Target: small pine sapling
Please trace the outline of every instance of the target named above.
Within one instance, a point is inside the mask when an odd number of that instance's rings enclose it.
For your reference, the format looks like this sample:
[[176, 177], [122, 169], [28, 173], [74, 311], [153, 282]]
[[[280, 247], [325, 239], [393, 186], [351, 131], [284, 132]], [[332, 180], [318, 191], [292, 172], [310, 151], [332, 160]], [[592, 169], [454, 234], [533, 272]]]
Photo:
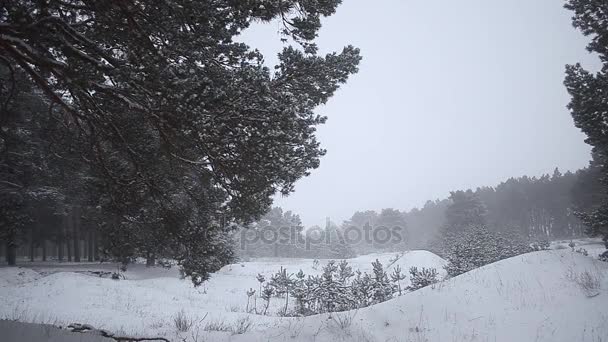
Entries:
[[263, 274], [259, 273], [256, 277], [257, 281], [260, 283], [259, 286], [259, 292], [261, 295], [262, 291], [262, 286], [265, 281], [265, 278]]
[[293, 283], [292, 274], [288, 274], [285, 268], [281, 267], [279, 271], [272, 277], [270, 283], [272, 287], [274, 287], [276, 295], [279, 296], [285, 294], [285, 307], [284, 312], [287, 313], [288, 306], [289, 302], [289, 297], [290, 291], [293, 287]]
[[266, 315], [266, 313], [268, 309], [270, 301], [274, 293], [274, 289], [272, 286], [268, 285], [266, 285], [263, 290], [261, 295], [262, 299], [264, 299], [266, 303], [264, 308], [263, 315]]
[[417, 267], [411, 267], [409, 271], [410, 275], [410, 284], [406, 289], [410, 291], [414, 291], [438, 282], [437, 278], [438, 274], [435, 268], [423, 268], [419, 271]]
[[[250, 302], [252, 297], [255, 295], [256, 292], [257, 291], [251, 288], [246, 292], [246, 293], [248, 297], [247, 302], [246, 308], [246, 312], [248, 313], [250, 312], [249, 307]], [[255, 297], [254, 300], [254, 309], [256, 312], [257, 314], [257, 308], [255, 302]]]
[[387, 274], [384, 270], [383, 266], [377, 258], [376, 261], [372, 263], [374, 276], [373, 279], [373, 297], [374, 303], [379, 303], [383, 302], [392, 298], [394, 291], [394, 286], [390, 282]]
[[339, 278], [341, 283], [346, 284], [350, 278], [354, 276], [354, 273], [351, 266], [350, 267], [348, 263], [346, 260], [342, 260], [338, 266], [338, 276]]
[[401, 269], [399, 265], [397, 265], [394, 269], [392, 274], [391, 275], [391, 280], [397, 284], [399, 295], [400, 297], [402, 294], [402, 289], [400, 285], [400, 281], [404, 280], [406, 277], [406, 275], [401, 273]]
[[299, 314], [305, 314], [305, 310], [307, 301], [308, 301], [306, 281], [305, 278], [306, 276], [302, 270], [295, 274], [296, 279], [293, 282], [293, 297], [296, 299], [297, 309], [296, 309]]

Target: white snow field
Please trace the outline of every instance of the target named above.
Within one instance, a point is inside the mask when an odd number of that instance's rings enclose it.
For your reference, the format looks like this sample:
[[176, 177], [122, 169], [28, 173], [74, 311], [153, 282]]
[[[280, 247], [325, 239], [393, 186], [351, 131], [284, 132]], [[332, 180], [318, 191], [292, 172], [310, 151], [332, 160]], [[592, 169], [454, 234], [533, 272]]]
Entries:
[[[180, 280], [176, 270], [147, 269], [142, 265], [135, 265], [126, 272], [127, 280], [118, 281], [74, 272], [85, 270], [107, 269], [115, 266], [93, 264], [41, 266], [27, 268], [0, 268], [0, 318], [65, 326], [72, 322], [85, 323], [123, 335], [162, 336], [173, 341], [467, 341], [608, 341], [608, 263], [598, 261], [592, 253], [587, 257], [566, 248], [531, 253], [504, 260], [374, 306], [354, 311], [296, 318], [275, 317], [283, 300], [273, 298], [268, 316], [244, 313], [247, 300], [246, 289], [259, 287], [255, 277], [259, 272], [269, 276], [282, 266], [294, 273], [302, 269], [305, 273], [318, 274], [321, 270], [313, 270], [313, 260], [295, 259], [262, 259], [227, 266], [214, 275], [204, 286], [193, 288], [189, 280]], [[398, 263], [404, 271], [411, 266], [438, 268], [443, 276], [444, 260], [428, 251], [412, 251], [404, 254], [388, 271]], [[354, 269], [371, 272], [371, 262], [377, 258], [386, 266], [395, 254], [372, 254], [348, 260]], [[192, 326], [187, 331], [179, 332], [173, 320], [181, 310]], [[585, 290], [581, 283], [585, 274], [598, 281], [593, 288]]]

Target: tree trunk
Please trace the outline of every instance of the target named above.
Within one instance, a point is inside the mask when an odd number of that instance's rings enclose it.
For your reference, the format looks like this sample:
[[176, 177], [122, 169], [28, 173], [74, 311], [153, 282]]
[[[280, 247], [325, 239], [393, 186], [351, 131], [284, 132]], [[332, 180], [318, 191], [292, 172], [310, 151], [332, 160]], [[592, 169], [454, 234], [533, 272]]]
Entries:
[[100, 261], [99, 250], [99, 241], [98, 234], [96, 230], [94, 230], [93, 233], [93, 243], [94, 241], [93, 252], [94, 260], [96, 261]]
[[73, 227], [74, 243], [74, 262], [81, 262], [81, 251], [80, 228], [80, 207], [74, 207], [71, 214], [72, 218]]
[[44, 240], [42, 242], [42, 261], [47, 261], [47, 242], [48, 241]]
[[62, 261], [63, 261], [63, 244], [60, 239], [57, 239], [57, 242], [55, 243], [57, 246], [57, 260]]
[[64, 258], [64, 248], [62, 239], [58, 238], [56, 242], [57, 252], [57, 257], [60, 262], [63, 262]]
[[88, 254], [87, 254], [89, 263], [94, 261], [94, 251], [93, 253], [94, 245], [94, 232], [92, 228], [90, 228], [88, 232]]
[[152, 253], [148, 252], [147, 254], [146, 267], [151, 267], [155, 266], [155, 255]]
[[67, 261], [70, 262], [72, 261], [72, 248], [70, 235], [68, 233], [66, 241], [67, 255]]
[[72, 262], [72, 240], [73, 228], [72, 230], [73, 225], [71, 212], [65, 216], [65, 239], [67, 254], [67, 258], [68, 262]]
[[31, 241], [30, 242], [30, 250], [29, 252], [30, 262], [33, 262], [35, 258], [35, 245], [33, 240]]
[[7, 262], [9, 266], [16, 266], [16, 262], [17, 246], [13, 243], [9, 242], [6, 247], [7, 249]]

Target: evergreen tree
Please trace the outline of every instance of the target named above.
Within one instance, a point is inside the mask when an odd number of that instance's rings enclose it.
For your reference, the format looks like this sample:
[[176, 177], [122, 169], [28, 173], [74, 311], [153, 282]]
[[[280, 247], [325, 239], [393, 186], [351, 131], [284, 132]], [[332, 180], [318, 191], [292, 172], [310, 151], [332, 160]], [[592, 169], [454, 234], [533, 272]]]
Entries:
[[[314, 43], [322, 18], [333, 14], [341, 1], [308, 2], [295, 0], [239, 2], [175, 1], [170, 4], [151, 0], [134, 2], [61, 0], [40, 1], [16, 0], [2, 3], [0, 10], [1, 29], [0, 48], [2, 65], [26, 77], [53, 107], [60, 129], [57, 135], [78, 137], [81, 158], [87, 165], [101, 199], [97, 204], [105, 221], [99, 224], [106, 253], [123, 261], [138, 256], [169, 256], [177, 259], [183, 271], [198, 284], [234, 257], [228, 234], [234, 222], [247, 223], [267, 212], [275, 192], [290, 193], [297, 180], [319, 165], [319, 158], [325, 153], [315, 138], [315, 126], [325, 122], [325, 118], [314, 113], [316, 107], [325, 103], [357, 68], [360, 58], [358, 49], [348, 45], [341, 52], [320, 56]], [[275, 19], [284, 23], [282, 32], [302, 48], [287, 45], [279, 56], [279, 63], [272, 72], [263, 63], [263, 57], [258, 51], [233, 40], [254, 21], [268, 22]], [[24, 196], [11, 196], [10, 205], [3, 206], [3, 217], [19, 221]], [[6, 77], [2, 83], [2, 104], [15, 100], [14, 77]], [[72, 218], [81, 216], [71, 213], [74, 202], [67, 202]], [[79, 229], [73, 229], [74, 241], [79, 241]], [[12, 241], [16, 238], [9, 228], [6, 237]], [[1, 119], [0, 131], [5, 132], [7, 128]], [[20, 227], [2, 222], [1, 227]], [[15, 190], [2, 189], [3, 196]], [[4, 118], [8, 109], [0, 108]]]
[[[398, 264], [393, 270], [391, 274], [391, 280], [396, 283], [397, 283], [398, 290], [400, 297], [402, 294], [401, 281], [406, 279], [406, 275], [401, 273], [403, 272]], [[410, 272], [411, 274], [411, 269]]]
[[408, 290], [413, 291], [417, 290], [430, 285], [437, 283], [438, 279], [437, 278], [438, 274], [435, 268], [421, 268], [420, 270], [416, 267], [411, 267], [409, 271], [410, 275], [410, 284], [407, 288]]
[[383, 267], [382, 262], [381, 264], [377, 258], [372, 264], [373, 268], [372, 299], [374, 304], [376, 303], [380, 303], [392, 298], [393, 294], [395, 291], [395, 286], [390, 281], [388, 276]]
[[471, 270], [503, 259], [532, 251], [531, 247], [523, 240], [512, 237], [504, 237], [500, 232], [494, 232], [483, 226], [471, 226], [464, 231], [457, 235], [453, 235], [446, 247], [444, 254], [449, 263], [445, 268], [450, 276], [455, 276]]
[[[571, 112], [575, 124], [587, 137], [585, 142], [592, 146], [594, 162], [601, 170], [601, 180], [605, 185], [608, 180], [608, 164], [608, 131], [606, 127], [608, 119], [608, 49], [608, 5], [605, 1], [591, 0], [569, 0], [565, 7], [573, 12], [573, 25], [582, 31], [583, 35], [591, 37], [591, 41], [587, 47], [588, 51], [598, 54], [603, 64], [601, 69], [598, 73], [594, 74], [584, 69], [580, 64], [568, 65], [566, 71], [565, 85], [571, 96], [571, 100], [568, 106]], [[608, 201], [604, 197], [601, 205], [592, 211], [580, 213], [580, 217], [588, 227], [588, 234], [595, 236], [602, 236], [608, 249]]]
[[355, 278], [353, 279], [352, 286], [353, 297], [355, 302], [358, 308], [368, 306], [372, 304], [374, 292], [374, 281], [371, 276], [367, 273], [362, 273], [357, 269]]
[[486, 225], [486, 208], [477, 195], [471, 189], [466, 191], [457, 191], [451, 192], [449, 198], [451, 202], [445, 213], [446, 219], [446, 227], [450, 232], [457, 233], [471, 226]]

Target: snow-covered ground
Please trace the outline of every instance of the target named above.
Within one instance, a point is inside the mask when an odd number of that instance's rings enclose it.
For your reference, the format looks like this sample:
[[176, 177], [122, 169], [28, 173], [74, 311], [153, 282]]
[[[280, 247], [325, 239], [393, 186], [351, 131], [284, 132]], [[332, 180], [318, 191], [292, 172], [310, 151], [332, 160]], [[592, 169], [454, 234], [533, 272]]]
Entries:
[[[571, 251], [570, 247], [527, 254], [501, 261], [383, 303], [356, 311], [295, 318], [256, 315], [244, 313], [247, 300], [246, 289], [260, 287], [255, 277], [260, 272], [268, 277], [282, 266], [294, 273], [301, 269], [308, 274], [319, 274], [321, 266], [313, 270], [313, 261], [306, 259], [262, 259], [226, 266], [201, 287], [193, 288], [189, 281], [179, 279], [176, 269], [146, 269], [143, 265], [134, 265], [125, 273], [127, 280], [118, 281], [89, 275], [80, 271], [96, 269], [113, 270], [114, 265], [33, 265], [32, 269], [24, 268], [0, 268], [0, 317], [23, 321], [64, 325], [74, 322], [85, 323], [125, 335], [164, 336], [171, 340], [212, 341], [605, 341], [608, 331], [608, 264], [597, 261], [591, 251], [602, 249], [593, 241], [583, 247], [590, 251], [589, 257]], [[444, 260], [428, 251], [412, 251], [402, 255], [387, 271], [399, 264], [405, 272], [410, 266], [434, 267], [443, 272]], [[348, 260], [354, 269], [370, 272], [372, 260], [379, 259], [386, 267], [396, 254], [373, 254]], [[599, 279], [600, 289], [590, 297], [574, 280], [585, 271]], [[194, 325], [186, 332], [177, 333], [173, 319], [181, 310]], [[222, 331], [204, 331], [211, 326], [222, 330], [251, 322], [251, 328], [243, 334]], [[274, 299], [268, 313], [275, 315], [282, 303], [280, 299]]]

